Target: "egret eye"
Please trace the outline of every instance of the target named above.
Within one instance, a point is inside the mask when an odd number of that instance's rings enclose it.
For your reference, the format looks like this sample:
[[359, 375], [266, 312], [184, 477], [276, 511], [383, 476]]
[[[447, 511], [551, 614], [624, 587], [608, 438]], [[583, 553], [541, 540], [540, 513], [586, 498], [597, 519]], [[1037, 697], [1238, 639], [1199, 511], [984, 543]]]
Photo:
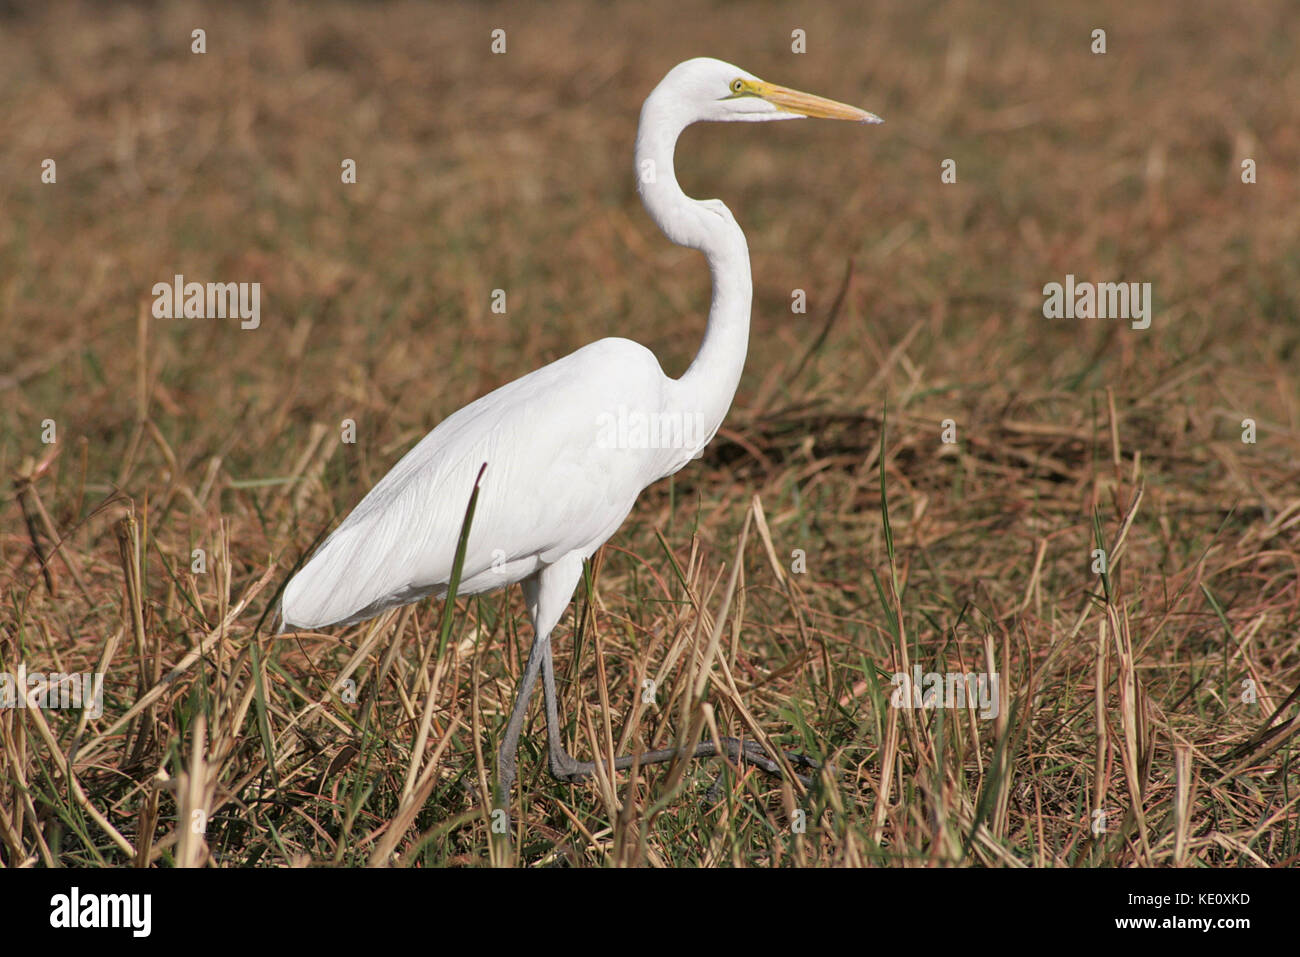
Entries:
[[732, 93], [739, 94], [744, 91], [744, 81], [738, 77], [731, 84]]

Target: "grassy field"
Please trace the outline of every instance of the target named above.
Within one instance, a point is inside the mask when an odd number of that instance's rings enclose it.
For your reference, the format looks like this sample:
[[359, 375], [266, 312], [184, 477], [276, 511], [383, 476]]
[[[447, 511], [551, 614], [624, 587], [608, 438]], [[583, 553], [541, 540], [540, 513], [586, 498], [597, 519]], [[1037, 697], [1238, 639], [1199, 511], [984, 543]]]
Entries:
[[[1300, 215], [1300, 67], [1287, 3], [1046, 5], [929, 4], [535, 4], [4, 5], [0, 21], [0, 589], [0, 673], [103, 673], [103, 712], [0, 708], [0, 860], [5, 866], [608, 865], [689, 866], [1294, 866], [1300, 858]], [[456, 603], [446, 654], [437, 655], [443, 608], [430, 600], [349, 629], [275, 635], [273, 600], [291, 569], [421, 435], [473, 398], [597, 338], [614, 334], [642, 341], [678, 376], [698, 347], [711, 292], [703, 258], [666, 241], [640, 208], [631, 157], [640, 102], [674, 63], [697, 54], [725, 58], [765, 78], [879, 112], [881, 128], [814, 122], [693, 127], [678, 144], [678, 177], [690, 195], [724, 199], [748, 233], [756, 286], [748, 369], [725, 426], [702, 460], [649, 490], [600, 555], [555, 636], [569, 750], [584, 760], [713, 734], [755, 736], [830, 764], [809, 786], [715, 759], [564, 786], [548, 776], [540, 696], [526, 730], [507, 833], [492, 818], [493, 757], [532, 636], [517, 588]], [[261, 320], [152, 318], [152, 286], [178, 274], [191, 281], [261, 282]], [[1151, 283], [1152, 322], [1044, 318], [1044, 286], [1067, 279]], [[892, 675], [921, 672], [997, 674], [996, 709], [891, 707]]]

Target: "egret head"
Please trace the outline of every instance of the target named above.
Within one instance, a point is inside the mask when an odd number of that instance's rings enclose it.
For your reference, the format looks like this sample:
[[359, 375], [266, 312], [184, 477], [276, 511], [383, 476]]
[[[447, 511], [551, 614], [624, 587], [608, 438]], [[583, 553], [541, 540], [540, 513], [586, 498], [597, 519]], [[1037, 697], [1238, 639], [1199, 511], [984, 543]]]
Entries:
[[670, 71], [652, 94], [652, 99], [669, 98], [685, 116], [685, 122], [708, 121], [765, 121], [813, 117], [879, 124], [882, 119], [869, 112], [838, 102], [769, 83], [738, 67], [714, 58], [696, 58], [680, 63]]

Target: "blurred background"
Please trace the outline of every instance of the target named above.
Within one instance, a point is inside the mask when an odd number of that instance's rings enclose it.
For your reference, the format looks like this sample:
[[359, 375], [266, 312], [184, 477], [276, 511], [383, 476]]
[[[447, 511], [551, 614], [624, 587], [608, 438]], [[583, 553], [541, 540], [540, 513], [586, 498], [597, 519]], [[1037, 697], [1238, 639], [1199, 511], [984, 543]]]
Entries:
[[[996, 652], [1016, 695], [1047, 694], [1066, 729], [1048, 748], [1026, 702], [1004, 795], [1049, 763], [1066, 777], [992, 823], [1001, 847], [1029, 862], [1173, 863], [1174, 848], [1092, 840], [1084, 820], [1093, 805], [1131, 803], [1118, 758], [1126, 727], [1093, 718], [1094, 677], [1114, 687], [1116, 666], [1141, 674], [1147, 767], [1170, 768], [1177, 746], [1217, 753], [1256, 734], [1298, 681], [1300, 398], [1295, 371], [1300, 330], [1300, 62], [1292, 3], [663, 3], [3, 4], [0, 24], [0, 469], [13, 487], [0, 501], [5, 661], [58, 647], [67, 663], [94, 663], [115, 629], [129, 645], [118, 522], [128, 499], [143, 533], [142, 638], [108, 683], [125, 708], [254, 582], [275, 571], [226, 631], [248, 642], [287, 569], [427, 430], [476, 396], [604, 335], [640, 340], [677, 376], [698, 348], [711, 292], [703, 258], [668, 243], [641, 210], [631, 155], [640, 103], [669, 68], [689, 56], [718, 56], [769, 80], [864, 107], [887, 121], [871, 129], [815, 122], [694, 126], [678, 142], [677, 175], [688, 195], [724, 199], [748, 235], [756, 283], [750, 356], [730, 418], [705, 460], [648, 492], [606, 552], [590, 614], [615, 651], [656, 661], [649, 636], [679, 627], [668, 558], [711, 579], [730, 561], [753, 494], [761, 497], [780, 557], [804, 549], [809, 569], [787, 593], [761, 551], [747, 558], [745, 699], [772, 734], [797, 726], [805, 744], [860, 762], [865, 843], [926, 857], [957, 852], [937, 836], [906, 831], [927, 799], [961, 820], [962, 788], [891, 799], [876, 761], [889, 733], [871, 698], [906, 646], [927, 662]], [[1043, 286], [1077, 280], [1151, 283], [1155, 305], [1149, 330], [1115, 319], [1044, 319]], [[261, 321], [151, 318], [154, 282], [261, 282]], [[1178, 859], [1282, 861], [1297, 848], [1295, 835], [1230, 851], [1191, 826]], [[312, 682], [351, 653], [326, 638], [269, 652], [295, 681]], [[180, 688], [153, 713], [152, 748], [184, 739]], [[1126, 563], [1101, 594], [1088, 554], [1119, 536]], [[487, 693], [508, 701], [520, 645], [510, 630]], [[185, 570], [197, 547], [220, 556], [224, 585]], [[937, 772], [910, 736], [896, 778]], [[1257, 680], [1265, 700], [1243, 711], [1223, 689]], [[236, 743], [213, 780], [260, 760]], [[1120, 663], [1092, 674], [1115, 631], [1124, 631]], [[595, 672], [589, 644], [570, 667], [575, 690]], [[1295, 797], [1241, 811], [1247, 832]], [[449, 837], [435, 842], [438, 862], [474, 857]], [[643, 833], [628, 860], [672, 854]], [[842, 834], [812, 854], [851, 863]], [[494, 611], [463, 609], [483, 629], [498, 627]], [[635, 686], [636, 667], [620, 665], [608, 680]], [[148, 776], [139, 739], [126, 770]], [[996, 737], [983, 728], [958, 767]], [[463, 727], [448, 753], [473, 758]], [[794, 289], [807, 292], [807, 315], [791, 314]], [[413, 612], [429, 628], [439, 608], [427, 602]], [[507, 313], [492, 313], [492, 290], [506, 290]], [[340, 182], [344, 159], [356, 161], [356, 184]], [[879, 589], [895, 573], [901, 601]]]

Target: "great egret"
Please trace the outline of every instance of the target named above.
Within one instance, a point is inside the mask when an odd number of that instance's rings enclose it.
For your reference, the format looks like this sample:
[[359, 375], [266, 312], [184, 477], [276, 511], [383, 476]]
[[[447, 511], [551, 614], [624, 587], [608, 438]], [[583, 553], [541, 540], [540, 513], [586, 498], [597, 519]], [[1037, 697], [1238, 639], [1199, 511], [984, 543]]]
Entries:
[[[722, 201], [689, 199], [676, 182], [672, 157], [680, 132], [697, 121], [765, 121], [814, 117], [878, 124], [880, 118], [854, 107], [771, 84], [733, 65], [711, 58], [695, 58], [674, 66], [644, 102], [636, 141], [635, 168], [640, 196], [650, 216], [672, 242], [704, 252], [713, 280], [712, 303], [701, 348], [683, 377], [667, 378], [652, 351], [626, 338], [605, 338], [499, 388], [449, 416], [403, 457], [369, 493], [286, 586], [281, 603], [282, 631], [353, 623], [431, 594], [445, 598], [469, 495], [484, 463], [478, 503], [467, 542], [458, 594], [469, 595], [521, 582], [535, 636], [498, 757], [499, 786], [507, 801], [514, 777], [519, 736], [539, 671], [543, 677], [550, 770], [560, 780], [574, 780], [594, 772], [596, 763], [576, 761], [561, 742], [550, 638], [591, 556], [620, 527], [642, 489], [682, 468], [708, 444], [725, 418], [740, 379], [747, 349], [752, 293], [750, 262], [744, 234]], [[780, 768], [755, 743], [725, 739], [726, 751], [774, 771]], [[614, 768], [669, 761], [680, 752], [670, 749], [617, 758]], [[681, 757], [714, 756], [718, 750], [709, 742]]]

